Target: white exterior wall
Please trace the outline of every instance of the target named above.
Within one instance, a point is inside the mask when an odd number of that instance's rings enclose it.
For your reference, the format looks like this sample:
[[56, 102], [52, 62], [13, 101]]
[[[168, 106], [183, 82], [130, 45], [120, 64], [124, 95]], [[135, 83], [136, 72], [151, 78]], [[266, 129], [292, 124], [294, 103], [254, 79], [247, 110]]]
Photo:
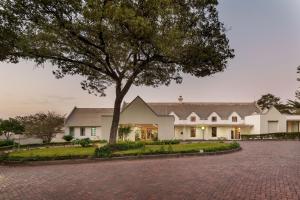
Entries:
[[286, 116], [281, 114], [275, 107], [271, 108], [270, 108], [268, 112], [262, 115], [261, 114], [260, 127], [260, 133], [268, 133], [268, 122], [271, 121], [278, 121], [278, 132], [286, 132], [286, 125], [287, 121]]
[[[74, 137], [75, 139], [79, 139], [90, 138], [92, 140], [100, 140], [105, 139], [102, 134], [101, 129], [101, 127], [82, 127], [84, 128], [85, 128], [85, 136], [80, 136], [80, 129], [81, 127], [74, 127]], [[91, 128], [96, 128], [96, 136], [91, 136]], [[66, 127], [65, 131], [65, 135], [69, 135], [70, 134], [69, 127]]]
[[[203, 132], [201, 128], [202, 127], [196, 127], [196, 137], [191, 137], [191, 133], [190, 135], [191, 129], [193, 127], [189, 126], [176, 126], [175, 129], [175, 139], [184, 140], [202, 140], [203, 138]], [[231, 131], [235, 128], [233, 127], [220, 127], [216, 126], [217, 128], [217, 137], [212, 137], [212, 127], [205, 127], [204, 134], [204, 139], [207, 140], [216, 140], [221, 138], [225, 138], [229, 140], [231, 139]], [[244, 133], [249, 131], [248, 128], [242, 127], [241, 130], [241, 134], [245, 134]], [[183, 134], [180, 133], [183, 132]]]
[[[172, 116], [159, 116], [154, 113], [140, 98], [136, 98], [131, 104], [127, 106], [123, 112], [121, 112], [119, 124], [133, 124], [131, 125], [138, 124], [154, 124], [158, 126], [158, 139], [160, 140], [173, 139], [174, 137], [174, 117]], [[111, 126], [112, 120], [112, 116], [102, 116], [101, 122], [102, 120], [103, 124], [103, 138], [107, 140], [109, 139], [110, 128]], [[129, 134], [128, 139], [133, 140], [134, 140], [135, 135], [134, 131], [133, 131]]]
[[249, 134], [260, 134], [261, 132], [260, 130], [261, 126], [260, 128], [261, 115], [253, 115], [249, 116], [246, 116], [245, 119], [245, 123], [248, 124], [252, 125], [254, 126], [250, 129], [249, 130]]

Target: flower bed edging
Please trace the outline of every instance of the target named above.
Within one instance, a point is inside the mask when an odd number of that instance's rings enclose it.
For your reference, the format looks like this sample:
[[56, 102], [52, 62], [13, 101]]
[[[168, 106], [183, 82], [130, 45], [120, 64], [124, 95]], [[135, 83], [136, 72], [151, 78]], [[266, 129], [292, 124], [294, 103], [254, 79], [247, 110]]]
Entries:
[[201, 156], [209, 156], [227, 154], [236, 152], [242, 150], [241, 146], [239, 148], [222, 151], [213, 152], [193, 153], [185, 153], [163, 154], [144, 155], [132, 156], [125, 156], [106, 158], [84, 157], [86, 158], [72, 158], [63, 160], [63, 159], [54, 160], [32, 161], [2, 161], [2, 163], [0, 164], [11, 166], [20, 166], [27, 165], [31, 166], [46, 165], [70, 164], [92, 163], [97, 162], [111, 161], [128, 160], [150, 159], [174, 158], [182, 157]]

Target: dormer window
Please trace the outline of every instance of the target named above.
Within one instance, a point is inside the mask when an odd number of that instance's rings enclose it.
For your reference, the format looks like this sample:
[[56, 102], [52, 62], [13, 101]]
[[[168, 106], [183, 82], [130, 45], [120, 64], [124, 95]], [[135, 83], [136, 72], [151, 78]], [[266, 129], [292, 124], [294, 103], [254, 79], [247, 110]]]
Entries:
[[191, 122], [195, 122], [196, 121], [196, 117], [195, 116], [191, 116], [190, 120]]
[[237, 116], [233, 116], [232, 118], [232, 122], [237, 122], [238, 120]]
[[214, 116], [211, 118], [212, 122], [217, 122], [217, 118], [218, 117]]

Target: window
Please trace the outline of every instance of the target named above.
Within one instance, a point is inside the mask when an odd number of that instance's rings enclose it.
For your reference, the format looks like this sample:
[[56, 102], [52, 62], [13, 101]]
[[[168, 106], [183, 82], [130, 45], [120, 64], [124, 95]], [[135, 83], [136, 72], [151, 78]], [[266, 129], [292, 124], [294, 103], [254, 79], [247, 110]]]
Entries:
[[80, 136], [85, 136], [85, 129], [86, 128], [82, 127], [80, 129]]
[[96, 136], [96, 129], [97, 128], [93, 127], [91, 129], [91, 136]]
[[239, 119], [235, 116], [232, 117], [232, 122], [237, 122], [238, 120]]
[[69, 127], [69, 135], [75, 136], [74, 135], [74, 127]]
[[217, 137], [217, 127], [212, 127], [212, 137]]
[[217, 117], [215, 116], [212, 117], [212, 122], [217, 122]]
[[190, 120], [192, 121], [190, 122], [195, 122], [196, 121], [196, 117], [195, 116], [191, 116]]
[[196, 137], [196, 128], [192, 127], [190, 130], [190, 136], [192, 137]]

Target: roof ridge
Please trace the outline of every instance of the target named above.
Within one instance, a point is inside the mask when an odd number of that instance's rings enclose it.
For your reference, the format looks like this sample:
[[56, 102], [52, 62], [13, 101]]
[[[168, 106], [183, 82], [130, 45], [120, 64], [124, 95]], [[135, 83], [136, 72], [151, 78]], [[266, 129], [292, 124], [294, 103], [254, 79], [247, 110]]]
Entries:
[[145, 102], [148, 104], [255, 104], [255, 102]]

